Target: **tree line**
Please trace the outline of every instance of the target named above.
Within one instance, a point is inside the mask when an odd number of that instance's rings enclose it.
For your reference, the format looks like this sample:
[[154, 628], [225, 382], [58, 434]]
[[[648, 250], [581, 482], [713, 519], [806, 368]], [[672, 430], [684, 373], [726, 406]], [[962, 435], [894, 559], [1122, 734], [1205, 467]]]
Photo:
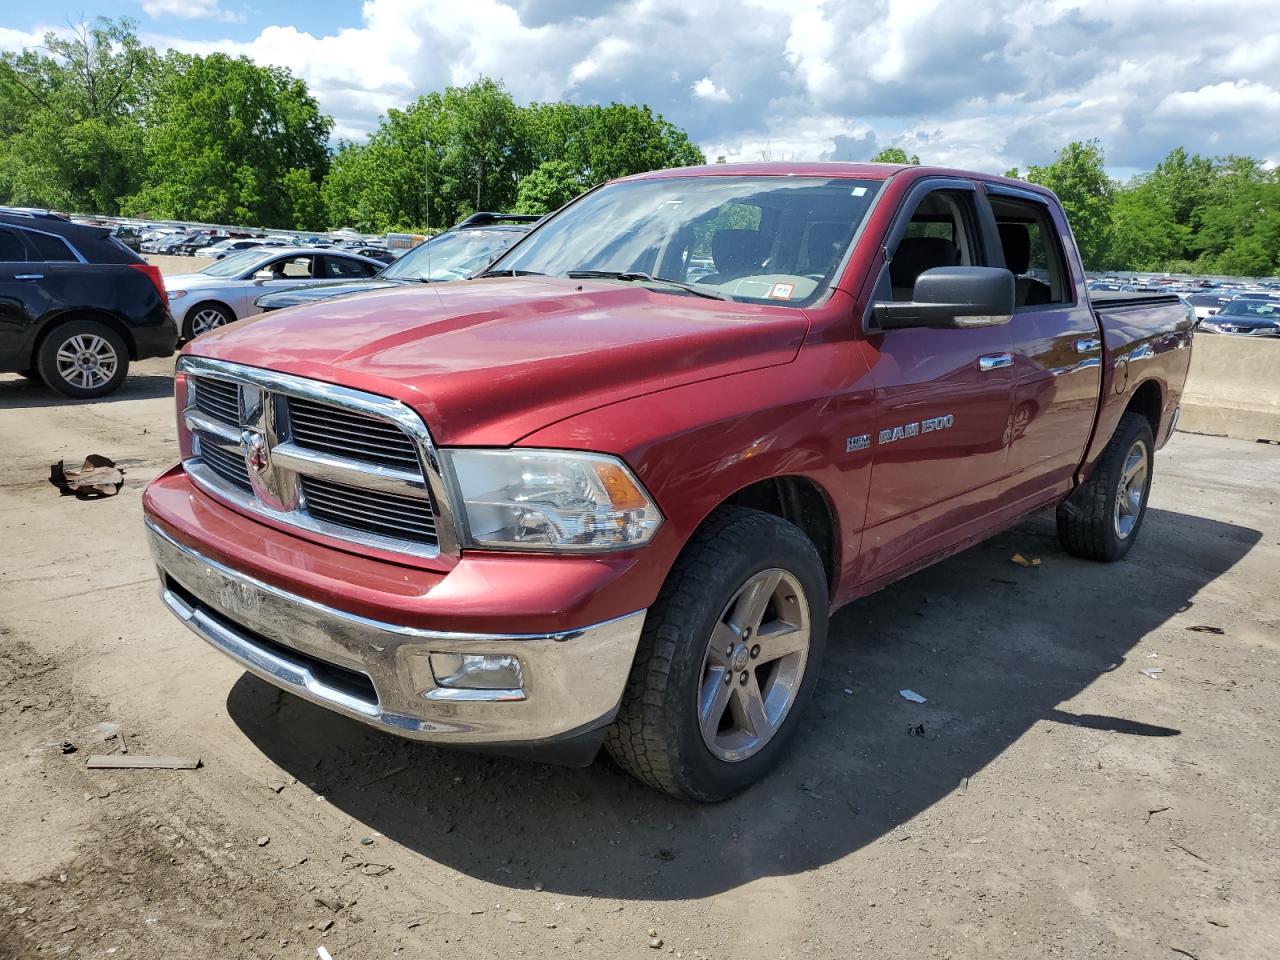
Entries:
[[[390, 109], [366, 142], [330, 142], [334, 120], [322, 113], [305, 83], [283, 68], [260, 66], [241, 56], [162, 53], [139, 42], [134, 21], [100, 18], [65, 35], [47, 34], [42, 47], [0, 55], [0, 203], [91, 213], [314, 230], [343, 225], [366, 231], [441, 229], [482, 208], [544, 214], [607, 179], [658, 168], [704, 163], [703, 154], [683, 130], [641, 104], [516, 103], [499, 81], [486, 78], [419, 97], [402, 109]], [[1150, 172], [1119, 183], [1106, 175], [1103, 148], [1097, 141], [1068, 143], [1049, 164], [1027, 168], [1024, 179], [1051, 187], [1062, 200], [1088, 269], [1271, 276], [1280, 272], [1280, 172], [1246, 156], [1206, 157], [1175, 149]], [[919, 164], [920, 158], [894, 146], [881, 151], [874, 160]]]
[[159, 52], [140, 43], [133, 20], [100, 18], [65, 35], [47, 33], [42, 47], [0, 55], [0, 203], [89, 213], [312, 230], [345, 225], [367, 232], [445, 228], [475, 210], [513, 210], [543, 214], [607, 179], [656, 168], [703, 163], [705, 158], [684, 132], [644, 105], [517, 104], [498, 81], [487, 79], [422, 96], [401, 110], [390, 110], [366, 143], [340, 142], [331, 150], [332, 118], [323, 114], [304, 83], [285, 68], [260, 66], [244, 57]]

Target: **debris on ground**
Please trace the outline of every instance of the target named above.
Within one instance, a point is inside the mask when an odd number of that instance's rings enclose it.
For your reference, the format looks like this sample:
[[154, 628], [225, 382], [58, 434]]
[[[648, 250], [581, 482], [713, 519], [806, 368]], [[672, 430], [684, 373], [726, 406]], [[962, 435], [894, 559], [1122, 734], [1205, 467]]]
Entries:
[[1031, 568], [1041, 566], [1041, 561], [1038, 557], [1029, 559], [1020, 553], [1015, 553], [1010, 560], [1021, 567]]
[[926, 733], [924, 723], [920, 723], [908, 728], [908, 736], [924, 738]]
[[926, 703], [928, 699], [909, 689], [903, 689], [899, 691], [901, 697], [909, 701], [916, 703]]
[[278, 776], [273, 776], [267, 779], [267, 785], [273, 792], [278, 794], [282, 792], [289, 783], [288, 779]]
[[1165, 812], [1172, 808], [1168, 806], [1157, 808], [1149, 809], [1143, 822], [1148, 824], [1153, 816], [1160, 813]]
[[320, 922], [315, 926], [322, 932], [326, 932], [334, 926], [334, 920], [330, 918]]
[[339, 912], [344, 909], [349, 905], [345, 900], [341, 899], [335, 891], [329, 887], [318, 892], [314, 893], [313, 899], [316, 905], [324, 907], [335, 913]]
[[318, 960], [332, 960], [332, 957], [328, 950], [322, 945], [317, 947], [317, 956]]
[[202, 765], [199, 757], [167, 756], [126, 755], [95, 755], [88, 758], [86, 766], [92, 769], [167, 769], [180, 770], [197, 769]]
[[73, 495], [80, 499], [97, 499], [116, 495], [123, 486], [125, 471], [109, 458], [91, 453], [80, 468], [67, 468], [63, 459], [50, 466], [50, 483], [57, 487], [63, 495]]
[[1164, 667], [1146, 667], [1140, 669], [1140, 673], [1152, 679], [1158, 679], [1164, 671]]
[[60, 746], [61, 751], [64, 755], [75, 753], [77, 749], [76, 745], [71, 740], [63, 740]]
[[1226, 631], [1222, 628], [1216, 626], [1206, 625], [1196, 625], [1185, 628], [1193, 632], [1206, 633], [1216, 635], [1225, 635]]
[[648, 932], [648, 946], [652, 949], [661, 949], [663, 942], [662, 938], [658, 936], [656, 929], [651, 928]]
[[259, 847], [264, 847], [269, 844], [270, 840], [269, 836], [264, 835], [257, 838], [256, 842]]

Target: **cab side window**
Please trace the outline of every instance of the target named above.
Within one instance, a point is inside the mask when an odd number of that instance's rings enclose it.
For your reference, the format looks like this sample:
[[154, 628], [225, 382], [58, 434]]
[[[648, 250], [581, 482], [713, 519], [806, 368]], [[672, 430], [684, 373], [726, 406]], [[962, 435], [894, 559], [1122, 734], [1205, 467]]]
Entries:
[[1014, 273], [1016, 280], [1016, 306], [1020, 311], [1071, 303], [1073, 299], [1060, 240], [1047, 208], [1043, 204], [993, 195], [990, 199], [996, 221], [1006, 267]]
[[25, 247], [21, 238], [16, 231], [0, 228], [0, 263], [9, 262], [26, 262], [27, 258]]
[[937, 190], [926, 195], [917, 206], [902, 238], [893, 252], [890, 264], [890, 277], [893, 300], [908, 301], [913, 300], [915, 280], [927, 270], [939, 267], [983, 264], [973, 196], [965, 191]]

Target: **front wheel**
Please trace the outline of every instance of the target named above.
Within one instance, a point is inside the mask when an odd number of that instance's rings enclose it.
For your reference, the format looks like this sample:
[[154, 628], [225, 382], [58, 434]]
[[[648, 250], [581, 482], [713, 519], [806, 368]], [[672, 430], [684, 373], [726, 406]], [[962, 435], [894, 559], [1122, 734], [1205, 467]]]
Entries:
[[189, 311], [184, 321], [182, 334], [184, 340], [191, 340], [195, 338], [234, 321], [235, 317], [225, 308], [218, 304], [212, 303], [201, 303]]
[[1060, 542], [1068, 552], [1084, 558], [1107, 562], [1118, 560], [1127, 554], [1136, 539], [1145, 516], [1152, 478], [1154, 443], [1150, 422], [1140, 414], [1126, 413], [1122, 417], [1113, 436], [1090, 477], [1057, 511], [1057, 528]]
[[725, 800], [763, 777], [780, 758], [816, 683], [827, 637], [828, 597], [824, 568], [811, 541], [799, 528], [771, 514], [736, 507], [720, 509], [690, 541], [651, 607], [618, 714], [605, 742], [615, 762], [642, 782], [675, 796], [703, 801]]

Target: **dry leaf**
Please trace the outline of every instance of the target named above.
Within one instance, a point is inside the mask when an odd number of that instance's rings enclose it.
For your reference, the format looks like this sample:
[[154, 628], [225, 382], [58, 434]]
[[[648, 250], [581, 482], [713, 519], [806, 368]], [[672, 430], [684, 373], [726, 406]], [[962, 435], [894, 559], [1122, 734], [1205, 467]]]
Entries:
[[1029, 568], [1034, 567], [1038, 567], [1042, 564], [1040, 558], [1028, 559], [1020, 553], [1015, 553], [1011, 559], [1016, 564], [1020, 566]]

